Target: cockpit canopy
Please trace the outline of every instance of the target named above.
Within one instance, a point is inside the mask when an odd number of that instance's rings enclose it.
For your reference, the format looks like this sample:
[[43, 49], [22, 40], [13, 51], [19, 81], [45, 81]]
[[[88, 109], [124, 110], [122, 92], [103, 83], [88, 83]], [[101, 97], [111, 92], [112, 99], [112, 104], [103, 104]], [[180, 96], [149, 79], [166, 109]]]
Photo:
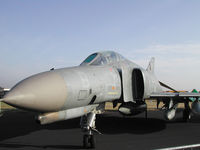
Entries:
[[82, 65], [102, 65], [109, 64], [123, 60], [125, 59], [119, 54], [115, 52], [109, 51], [105, 51], [107, 52], [100, 52], [94, 53], [87, 57], [81, 64]]

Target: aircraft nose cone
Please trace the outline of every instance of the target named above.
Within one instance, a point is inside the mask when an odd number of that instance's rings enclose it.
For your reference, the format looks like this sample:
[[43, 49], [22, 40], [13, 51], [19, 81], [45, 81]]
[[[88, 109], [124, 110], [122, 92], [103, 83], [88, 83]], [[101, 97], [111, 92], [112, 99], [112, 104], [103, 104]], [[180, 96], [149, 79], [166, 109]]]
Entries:
[[20, 82], [12, 88], [10, 92], [4, 97], [3, 101], [6, 103], [19, 108], [26, 109], [43, 112], [53, 111], [57, 111], [61, 109], [65, 103], [67, 96], [67, 91], [65, 82], [63, 78], [58, 74], [54, 71], [50, 72], [47, 72], [38, 74], [30, 77]]

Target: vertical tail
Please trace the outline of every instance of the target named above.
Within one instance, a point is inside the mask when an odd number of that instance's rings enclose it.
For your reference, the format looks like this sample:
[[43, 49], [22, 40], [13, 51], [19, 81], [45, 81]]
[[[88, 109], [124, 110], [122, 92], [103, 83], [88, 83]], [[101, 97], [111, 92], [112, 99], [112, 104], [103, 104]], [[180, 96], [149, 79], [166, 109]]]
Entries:
[[154, 69], [155, 59], [156, 58], [152, 57], [146, 70], [149, 72], [154, 74]]

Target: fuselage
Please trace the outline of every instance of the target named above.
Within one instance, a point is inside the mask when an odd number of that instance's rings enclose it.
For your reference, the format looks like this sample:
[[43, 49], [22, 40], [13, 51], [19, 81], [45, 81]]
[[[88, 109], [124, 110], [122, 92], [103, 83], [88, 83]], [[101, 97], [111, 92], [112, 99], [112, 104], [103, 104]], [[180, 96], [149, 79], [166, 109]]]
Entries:
[[136, 64], [124, 58], [120, 55], [114, 52], [98, 52], [100, 53], [95, 53], [89, 56], [80, 66], [53, 70], [37, 74], [27, 78], [15, 85], [8, 94], [6, 94], [3, 101], [8, 104], [20, 108], [34, 111], [43, 112], [53, 112], [65, 110], [90, 105], [103, 103], [108, 101], [121, 100], [125, 102], [133, 101], [142, 100], [149, 97], [152, 92], [160, 92], [161, 90], [160, 84], [153, 73], [149, 72]]

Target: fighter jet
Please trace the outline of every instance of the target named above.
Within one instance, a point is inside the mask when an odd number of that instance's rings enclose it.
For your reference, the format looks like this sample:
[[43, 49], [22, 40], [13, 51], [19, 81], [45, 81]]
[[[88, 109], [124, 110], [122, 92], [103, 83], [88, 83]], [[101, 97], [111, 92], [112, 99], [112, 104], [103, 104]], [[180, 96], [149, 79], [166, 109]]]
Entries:
[[[200, 93], [179, 93], [174, 89], [159, 81], [154, 74], [154, 58], [152, 58], [146, 70], [138, 65], [128, 60], [116, 52], [108, 51], [104, 52], [96, 52], [85, 59], [79, 66], [60, 69], [52, 69], [49, 71], [40, 73], [27, 78], [15, 85], [4, 97], [1, 101], [17, 108], [38, 112], [37, 121], [41, 124], [47, 124], [73, 118], [81, 117], [80, 122], [81, 128], [83, 132], [83, 146], [86, 148], [95, 148], [95, 143], [94, 132], [99, 132], [95, 127], [96, 115], [105, 112], [105, 102], [113, 102], [115, 107], [117, 103], [121, 103], [118, 110], [121, 114], [129, 116], [138, 114], [147, 111], [147, 106], [144, 99], [152, 98], [157, 99], [158, 105], [161, 100], [164, 104], [164, 112], [166, 119], [172, 120], [175, 116], [178, 103], [184, 103], [185, 107], [183, 115], [185, 119], [189, 119], [191, 110], [189, 106], [189, 97], [193, 97], [197, 99], [193, 104], [192, 110], [197, 114], [200, 114], [200, 103], [198, 100]], [[167, 93], [162, 91], [162, 86], [175, 91], [174, 93]]]

